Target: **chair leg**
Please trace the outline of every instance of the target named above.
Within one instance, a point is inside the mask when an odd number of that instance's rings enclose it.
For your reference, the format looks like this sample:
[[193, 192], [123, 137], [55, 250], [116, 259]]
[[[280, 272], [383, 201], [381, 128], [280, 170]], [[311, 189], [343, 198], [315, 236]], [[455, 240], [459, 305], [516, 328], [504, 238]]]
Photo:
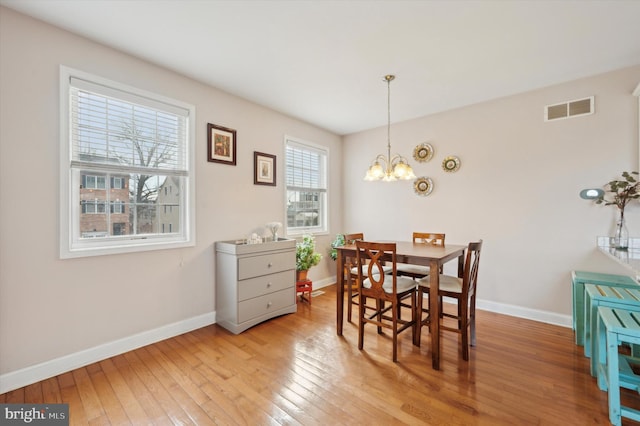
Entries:
[[419, 346], [419, 342], [417, 342], [418, 334], [421, 326], [420, 321], [420, 314], [417, 308], [417, 303], [418, 291], [416, 290], [412, 296], [412, 319], [413, 323], [412, 332], [412, 336], [414, 345]]
[[415, 332], [414, 344], [420, 348], [421, 340], [422, 316], [423, 298], [423, 292], [420, 286], [416, 292], [416, 309], [415, 318], [417, 328]]
[[359, 298], [359, 322], [358, 343], [358, 347], [361, 351], [363, 349], [364, 329], [364, 321], [365, 311], [364, 307], [366, 302], [366, 297], [360, 291]]
[[458, 300], [458, 311], [459, 313], [458, 322], [461, 335], [461, 344], [462, 354], [463, 360], [468, 361], [469, 359], [469, 352], [468, 319], [468, 309], [466, 301]]
[[[382, 323], [382, 312], [385, 306], [385, 302], [379, 299], [376, 299], [377, 318], [378, 324]], [[382, 334], [382, 328], [383, 327], [379, 326], [377, 328], [378, 334]]]
[[347, 311], [347, 318], [348, 322], [352, 322], [352, 308], [353, 302], [352, 304], [353, 298], [352, 300], [353, 295], [352, 288], [352, 281], [350, 273], [348, 273], [347, 276], [347, 304], [348, 302]]
[[469, 318], [470, 316], [470, 326], [471, 340], [470, 344], [475, 347], [476, 345], [476, 325], [475, 321], [476, 315], [475, 309], [476, 301], [476, 297], [474, 293], [471, 298], [470, 313]]
[[[394, 363], [397, 362], [397, 348], [398, 320], [398, 310], [396, 306], [391, 307], [392, 315], [393, 337], [393, 354], [392, 358]], [[398, 301], [395, 302], [399, 305]]]

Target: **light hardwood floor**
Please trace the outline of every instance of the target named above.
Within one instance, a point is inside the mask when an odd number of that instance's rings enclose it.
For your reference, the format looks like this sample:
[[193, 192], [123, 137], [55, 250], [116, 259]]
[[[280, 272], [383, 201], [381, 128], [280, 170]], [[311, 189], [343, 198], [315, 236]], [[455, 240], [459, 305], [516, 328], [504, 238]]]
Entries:
[[[458, 348], [458, 335], [444, 332], [441, 371], [432, 370], [429, 349], [429, 333], [424, 329], [422, 348], [412, 346], [410, 331], [401, 334], [397, 364], [391, 361], [391, 341], [389, 334], [377, 335], [374, 327], [367, 327], [363, 352], [357, 349], [357, 324], [345, 322], [344, 337], [337, 337], [335, 326], [335, 291], [333, 286], [322, 289], [326, 293], [313, 298], [313, 304], [299, 303], [297, 313], [273, 319], [236, 336], [214, 325], [145, 347], [0, 395], [0, 403], [69, 403], [71, 424], [139, 425], [144, 424], [240, 424], [255, 425], [278, 424], [324, 425], [331, 424], [371, 425], [422, 424], [445, 425], [577, 425], [608, 424], [607, 394], [599, 390], [580, 347], [575, 346], [571, 329], [480, 311], [478, 315], [477, 347], [471, 349], [470, 362], [462, 361]], [[640, 396], [625, 392], [623, 401], [640, 409]]]

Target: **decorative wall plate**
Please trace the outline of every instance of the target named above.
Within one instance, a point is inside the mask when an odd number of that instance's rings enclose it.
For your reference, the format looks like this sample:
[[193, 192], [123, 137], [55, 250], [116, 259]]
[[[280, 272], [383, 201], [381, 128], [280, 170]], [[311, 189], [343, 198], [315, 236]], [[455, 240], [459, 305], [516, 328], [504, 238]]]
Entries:
[[414, 190], [417, 195], [423, 196], [427, 196], [432, 192], [433, 188], [433, 182], [431, 178], [425, 177], [418, 177], [414, 182]]
[[443, 170], [447, 172], [456, 172], [460, 167], [460, 161], [458, 157], [454, 156], [448, 156], [443, 160], [442, 165]]
[[425, 162], [429, 161], [433, 157], [434, 151], [433, 146], [428, 143], [423, 143], [416, 146], [414, 150], [413, 155], [414, 159], [419, 162]]

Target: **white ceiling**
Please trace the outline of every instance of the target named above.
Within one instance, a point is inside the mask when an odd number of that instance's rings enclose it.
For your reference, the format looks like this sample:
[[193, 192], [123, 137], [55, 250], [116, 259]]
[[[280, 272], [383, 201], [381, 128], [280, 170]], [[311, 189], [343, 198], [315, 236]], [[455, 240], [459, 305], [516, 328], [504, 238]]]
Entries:
[[387, 89], [383, 79], [384, 74], [396, 74], [396, 79], [391, 85], [391, 120], [395, 122], [551, 85], [640, 63], [640, 1], [390, 1], [295, 1], [131, 0], [127, 1], [85, 0], [0, 0], [3, 5], [142, 58], [234, 94], [340, 134], [346, 134], [387, 124]]

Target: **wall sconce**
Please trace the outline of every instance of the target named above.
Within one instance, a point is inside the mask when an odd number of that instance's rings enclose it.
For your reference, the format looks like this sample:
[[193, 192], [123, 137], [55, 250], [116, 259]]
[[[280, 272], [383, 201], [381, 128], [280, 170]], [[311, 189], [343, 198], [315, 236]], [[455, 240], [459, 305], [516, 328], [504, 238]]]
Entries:
[[596, 189], [590, 188], [592, 189], [583, 189], [580, 193], [580, 198], [587, 200], [592, 200], [597, 199], [603, 196], [604, 194], [604, 190], [600, 189]]

